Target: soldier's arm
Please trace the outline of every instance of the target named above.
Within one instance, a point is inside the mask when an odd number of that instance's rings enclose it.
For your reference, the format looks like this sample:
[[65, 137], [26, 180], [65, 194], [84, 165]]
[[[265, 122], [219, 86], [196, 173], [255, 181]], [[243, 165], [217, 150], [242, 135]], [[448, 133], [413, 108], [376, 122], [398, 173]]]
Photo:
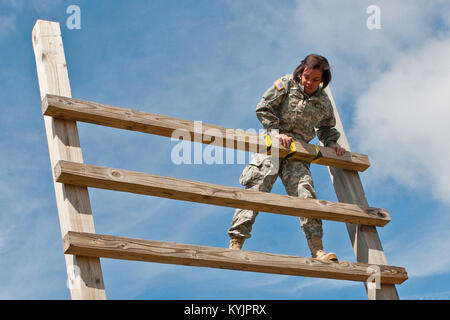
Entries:
[[337, 140], [338, 140], [340, 136], [340, 132], [335, 128], [336, 122], [331, 104], [328, 98], [323, 102], [328, 104], [328, 116], [323, 119], [317, 126], [317, 135], [319, 140], [327, 147], [332, 147], [337, 144]]
[[334, 116], [332, 118], [323, 120], [320, 124], [319, 129], [318, 127], [317, 133], [319, 140], [327, 147], [331, 147], [335, 150], [337, 155], [341, 156], [345, 154], [346, 150], [340, 146], [337, 142], [340, 136], [339, 131], [334, 127], [336, 122]]
[[256, 110], [256, 114], [258, 119], [266, 130], [269, 132], [272, 129], [279, 129], [279, 119], [275, 112], [275, 108], [281, 104], [284, 100], [287, 94], [287, 83], [281, 80], [280, 78], [269, 88], [265, 92], [262, 98], [257, 105]]
[[333, 126], [327, 125], [322, 125], [318, 128], [317, 133], [318, 139], [327, 147], [331, 147], [335, 145], [340, 136], [340, 134], [338, 130]]

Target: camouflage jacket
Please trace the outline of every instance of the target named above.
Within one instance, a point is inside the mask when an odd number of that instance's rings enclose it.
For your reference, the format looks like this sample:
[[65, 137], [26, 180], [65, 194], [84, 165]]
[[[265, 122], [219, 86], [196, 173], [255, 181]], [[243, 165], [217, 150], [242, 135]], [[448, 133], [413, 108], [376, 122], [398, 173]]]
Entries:
[[256, 108], [256, 115], [263, 126], [269, 133], [271, 129], [278, 129], [280, 133], [284, 133], [294, 138], [294, 140], [309, 142], [315, 137], [317, 128], [317, 135], [319, 140], [327, 146], [337, 141], [340, 136], [339, 131], [334, 128], [336, 122], [331, 102], [325, 91], [320, 87], [315, 93], [310, 96], [305, 93], [302, 85], [294, 81], [292, 74], [288, 74], [278, 79], [264, 94]]

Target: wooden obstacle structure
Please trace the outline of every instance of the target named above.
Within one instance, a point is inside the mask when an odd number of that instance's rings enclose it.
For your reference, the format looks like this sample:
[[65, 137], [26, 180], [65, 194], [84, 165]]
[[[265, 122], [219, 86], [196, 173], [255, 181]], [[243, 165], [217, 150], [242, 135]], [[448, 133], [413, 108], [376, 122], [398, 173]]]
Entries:
[[[350, 148], [330, 91], [326, 89], [334, 108], [338, 130], [342, 133], [339, 142], [347, 151], [343, 157], [337, 157], [333, 149], [320, 146], [323, 156], [317, 164], [329, 166], [329, 171], [339, 202], [300, 198], [224, 186], [120, 169], [84, 164], [76, 121], [171, 137], [174, 130], [183, 129], [193, 142], [196, 136], [205, 144], [215, 144], [241, 150], [266, 150], [264, 137], [211, 125], [202, 126], [216, 129], [201, 133], [195, 132], [194, 123], [190, 121], [72, 98], [59, 23], [38, 20], [32, 31], [32, 39], [35, 56], [44, 119], [67, 270], [69, 279], [76, 270], [80, 285], [69, 287], [72, 299], [106, 299], [100, 258], [110, 258], [268, 273], [359, 281], [364, 283], [369, 299], [399, 299], [395, 284], [400, 284], [408, 278], [405, 268], [388, 266], [376, 228], [385, 226], [391, 219], [386, 210], [368, 206], [358, 172], [366, 170], [370, 164], [367, 155], [350, 152]], [[94, 227], [88, 187], [100, 188], [236, 208], [249, 209], [294, 216], [309, 217], [345, 222], [355, 254], [357, 262], [342, 261], [334, 263], [311, 258], [247, 251], [238, 251], [221, 248], [128, 238], [96, 234]], [[318, 153], [313, 145], [296, 141], [297, 150], [291, 158], [311, 162]], [[284, 157], [290, 151], [281, 147], [277, 151], [280, 157]], [[371, 279], [378, 279], [380, 285], [375, 287]]]

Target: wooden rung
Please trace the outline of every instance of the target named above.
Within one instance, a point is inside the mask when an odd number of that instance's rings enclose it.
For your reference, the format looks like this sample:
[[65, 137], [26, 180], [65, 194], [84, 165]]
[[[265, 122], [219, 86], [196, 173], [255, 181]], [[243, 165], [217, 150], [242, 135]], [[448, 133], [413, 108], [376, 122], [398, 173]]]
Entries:
[[297, 197], [249, 190], [201, 182], [187, 180], [151, 174], [66, 161], [61, 161], [56, 164], [54, 171], [56, 181], [67, 184], [127, 192], [216, 205], [275, 213], [301, 217], [307, 217], [346, 222], [357, 224], [380, 226], [386, 225], [390, 220], [388, 212], [384, 209], [357, 206], [358, 205], [313, 199], [301, 199]]
[[137, 239], [89, 233], [70, 232], [63, 239], [64, 253], [75, 255], [161, 263], [215, 268], [278, 274], [358, 281], [367, 281], [369, 277], [373, 275], [373, 270], [379, 270], [380, 282], [390, 284], [400, 284], [408, 278], [405, 268], [382, 265], [374, 265], [344, 261], [338, 263], [326, 262], [311, 258], [240, 250], [232, 250], [221, 248]]
[[[79, 121], [117, 128], [170, 137], [176, 129], [185, 131], [183, 139], [230, 148], [254, 152], [265, 152], [266, 146], [264, 136], [202, 123], [200, 133], [195, 128], [194, 121], [185, 120], [152, 113], [144, 112], [76, 99], [48, 94], [42, 102], [43, 115], [64, 119]], [[367, 155], [350, 152], [346, 152], [343, 156], [337, 156], [333, 148], [319, 147], [323, 156], [318, 164], [356, 171], [364, 171], [371, 165]], [[295, 141], [296, 153], [290, 158], [310, 162], [316, 157], [317, 152], [314, 145], [299, 141]], [[272, 154], [283, 158], [288, 154], [289, 150], [283, 147], [277, 148], [273, 145]]]

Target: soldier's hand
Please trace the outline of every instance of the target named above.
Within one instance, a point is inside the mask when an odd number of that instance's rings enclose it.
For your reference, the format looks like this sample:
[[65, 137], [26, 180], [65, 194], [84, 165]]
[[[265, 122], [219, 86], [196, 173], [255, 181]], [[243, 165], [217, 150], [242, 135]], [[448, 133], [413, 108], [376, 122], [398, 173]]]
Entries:
[[345, 149], [341, 147], [338, 143], [335, 143], [335, 144], [331, 146], [336, 152], [337, 155], [340, 156], [344, 155], [346, 151]]
[[285, 134], [281, 133], [280, 135], [279, 133], [279, 141], [282, 146], [289, 149], [292, 141], [293, 141], [293, 138], [288, 136]]

